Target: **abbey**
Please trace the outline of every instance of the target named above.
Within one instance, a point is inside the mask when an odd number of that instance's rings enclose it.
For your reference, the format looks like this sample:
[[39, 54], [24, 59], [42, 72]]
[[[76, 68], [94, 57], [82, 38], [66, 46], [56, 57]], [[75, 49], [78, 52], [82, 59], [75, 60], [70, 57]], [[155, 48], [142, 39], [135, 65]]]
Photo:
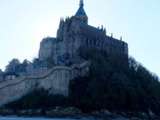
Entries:
[[[84, 9], [84, 5], [83, 0], [80, 0], [79, 8], [75, 15], [69, 18], [59, 20], [60, 21], [59, 27], [57, 31], [57, 37], [55, 38], [50, 37], [44, 38], [40, 44], [39, 57], [33, 62], [29, 62], [25, 61], [21, 66], [17, 60], [14, 60], [14, 65], [9, 66], [5, 74], [0, 70], [0, 106], [12, 101], [16, 100], [20, 98], [26, 94], [38, 88], [43, 88], [50, 91], [50, 93], [55, 94], [60, 94], [66, 96], [68, 95], [69, 87], [70, 80], [72, 80], [77, 77], [81, 76], [85, 76], [88, 74], [90, 66], [90, 61], [86, 60], [80, 55], [81, 51], [87, 51], [91, 49], [95, 49], [98, 50], [103, 51], [109, 55], [116, 55], [119, 59], [125, 63], [128, 63], [128, 44], [121, 40], [116, 39], [111, 36], [107, 36], [105, 28], [98, 28], [88, 25], [88, 17]], [[15, 66], [18, 64], [18, 67]]]
[[81, 59], [79, 55], [79, 52], [82, 48], [87, 50], [92, 48], [101, 50], [105, 51], [109, 54], [115, 54], [127, 61], [128, 55], [128, 47], [127, 43], [126, 43], [121, 40], [116, 39], [111, 36], [107, 36], [106, 34], [106, 30], [103, 28], [97, 28], [90, 25], [88, 25], [88, 17], [84, 9], [84, 5], [83, 0], [80, 0], [80, 5], [78, 10], [75, 15], [69, 18], [64, 19], [66, 20], [61, 19], [58, 31], [57, 32], [57, 37], [55, 38], [45, 38], [41, 43], [39, 54], [39, 59], [43, 61], [47, 60], [48, 59], [52, 59], [56, 65], [64, 65], [73, 64], [81, 61]]

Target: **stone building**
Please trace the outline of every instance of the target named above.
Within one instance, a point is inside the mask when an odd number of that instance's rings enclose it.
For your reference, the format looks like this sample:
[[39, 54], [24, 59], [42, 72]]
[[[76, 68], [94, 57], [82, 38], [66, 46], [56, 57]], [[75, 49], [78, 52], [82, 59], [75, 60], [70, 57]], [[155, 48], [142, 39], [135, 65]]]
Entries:
[[3, 77], [4, 80], [13, 80], [17, 78], [18, 76], [18, 74], [12, 72], [8, 72], [4, 74]]
[[79, 54], [79, 52], [82, 48], [87, 50], [88, 49], [92, 49], [92, 48], [101, 50], [106, 51], [107, 54], [108, 52], [108, 55], [114, 54], [118, 56], [126, 62], [128, 61], [128, 44], [121, 40], [116, 39], [111, 36], [106, 35], [106, 31], [103, 27], [101, 28], [97, 28], [88, 24], [88, 17], [84, 9], [84, 5], [83, 0], [80, 0], [80, 5], [78, 10], [75, 15], [69, 18], [64, 19], [66, 20], [61, 19], [60, 21], [59, 28], [57, 32], [57, 37], [55, 38], [50, 38], [50, 37], [43, 39], [40, 46], [39, 57], [40, 60], [44, 61], [48, 59], [52, 59], [54, 61], [55, 65], [68, 65], [73, 64], [79, 62], [81, 62], [81, 58]]

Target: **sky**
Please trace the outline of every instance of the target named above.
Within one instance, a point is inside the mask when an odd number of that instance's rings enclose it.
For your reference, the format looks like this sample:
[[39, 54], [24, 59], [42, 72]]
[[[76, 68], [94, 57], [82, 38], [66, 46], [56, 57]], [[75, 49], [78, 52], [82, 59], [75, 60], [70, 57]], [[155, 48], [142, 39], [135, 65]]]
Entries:
[[[85, 10], [89, 18], [89, 24], [97, 27], [103, 25], [107, 31], [107, 35], [111, 35], [113, 32], [113, 37], [118, 38], [122, 37], [124, 41], [128, 43], [129, 47], [129, 54], [142, 64], [148, 69], [152, 72], [160, 76], [160, 13], [159, 15], [160, 9], [160, 0], [97, 0], [84, 0], [84, 4]], [[56, 37], [56, 32], [59, 24], [60, 18], [64, 18], [75, 14], [79, 6], [79, 0], [0, 0], [0, 68], [4, 70], [9, 61], [14, 58], [18, 58], [21, 62], [25, 59], [31, 60], [38, 57], [38, 53], [40, 41], [44, 38], [49, 36]]]

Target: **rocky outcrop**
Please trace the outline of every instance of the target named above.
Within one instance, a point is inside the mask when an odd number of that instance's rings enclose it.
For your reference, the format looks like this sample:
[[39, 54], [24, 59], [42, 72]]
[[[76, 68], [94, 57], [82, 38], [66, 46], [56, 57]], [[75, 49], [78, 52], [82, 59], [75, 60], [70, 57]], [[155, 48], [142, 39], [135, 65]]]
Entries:
[[51, 117], [64, 117], [68, 116], [72, 117], [76, 116], [75, 117], [81, 114], [82, 114], [81, 110], [77, 109], [79, 108], [71, 107], [64, 108], [60, 107], [57, 107], [54, 109], [46, 111], [46, 116]]
[[52, 118], [64, 118], [88, 120], [159, 120], [160, 118], [159, 116], [155, 115], [154, 116], [152, 115], [141, 112], [136, 112], [138, 113], [133, 112], [128, 113], [122, 112], [118, 113], [114, 112], [111, 112], [107, 110], [97, 111], [90, 113], [83, 113], [80, 109], [73, 107], [57, 107], [59, 106], [55, 107], [56, 108], [46, 110], [42, 109], [32, 109], [18, 110], [4, 109], [0, 109], [0, 115], [5, 116], [14, 115], [18, 116], [33, 117], [33, 116], [35, 117], [40, 116]]

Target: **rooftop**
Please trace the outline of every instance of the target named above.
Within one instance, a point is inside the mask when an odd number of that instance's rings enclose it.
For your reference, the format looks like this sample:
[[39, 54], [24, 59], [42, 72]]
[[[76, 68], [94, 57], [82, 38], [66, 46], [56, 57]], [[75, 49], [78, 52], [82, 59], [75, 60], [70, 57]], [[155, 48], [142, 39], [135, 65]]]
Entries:
[[75, 15], [76, 16], [80, 17], [87, 16], [87, 15], [84, 9], [84, 4], [83, 0], [80, 0], [79, 8]]

